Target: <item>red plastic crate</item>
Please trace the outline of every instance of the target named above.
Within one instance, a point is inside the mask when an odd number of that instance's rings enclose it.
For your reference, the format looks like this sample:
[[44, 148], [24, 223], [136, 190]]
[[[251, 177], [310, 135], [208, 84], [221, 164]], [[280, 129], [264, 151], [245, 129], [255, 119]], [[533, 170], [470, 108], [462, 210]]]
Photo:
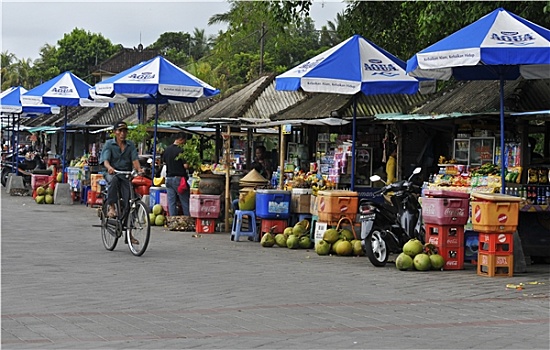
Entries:
[[49, 180], [50, 175], [45, 175], [31, 174], [31, 186], [33, 190], [37, 189], [37, 188], [46, 184]]
[[196, 218], [196, 232], [199, 233], [213, 233], [215, 232], [215, 228], [216, 220], [212, 219]]
[[103, 198], [102, 198], [100, 193], [89, 191], [87, 194], [87, 205], [92, 207], [97, 206], [101, 206], [103, 203]]
[[491, 277], [513, 277], [513, 269], [514, 263], [513, 258], [513, 254], [490, 254], [479, 252], [478, 256], [477, 275]]
[[284, 229], [289, 226], [288, 225], [288, 221], [285, 219], [261, 219], [261, 225], [260, 238], [262, 237], [264, 233], [269, 232], [270, 232], [271, 228], [275, 228], [273, 230], [273, 234], [283, 233]]
[[464, 226], [458, 225], [443, 225], [425, 224], [426, 233], [425, 234], [425, 241], [434, 245], [440, 248], [460, 248], [464, 246]]
[[462, 247], [444, 248], [438, 247], [438, 253], [443, 257], [445, 261], [444, 270], [460, 270], [464, 269], [464, 248]]
[[500, 254], [513, 254], [513, 233], [479, 233], [479, 253]]
[[464, 225], [467, 223], [469, 216], [469, 200], [464, 198], [440, 198], [424, 197], [422, 200], [422, 216], [425, 223], [443, 225]]

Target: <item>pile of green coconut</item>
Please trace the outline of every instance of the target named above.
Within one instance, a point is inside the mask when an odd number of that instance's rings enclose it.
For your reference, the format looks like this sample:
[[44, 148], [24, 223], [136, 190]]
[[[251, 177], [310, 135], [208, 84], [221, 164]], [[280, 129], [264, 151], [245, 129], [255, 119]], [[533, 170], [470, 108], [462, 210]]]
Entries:
[[42, 186], [41, 186], [36, 189], [36, 193], [35, 202], [38, 204], [53, 204], [54, 202], [54, 196], [53, 198], [54, 190], [50, 187], [49, 186], [46, 188]]
[[341, 256], [364, 256], [364, 250], [361, 241], [357, 239], [352, 231], [345, 228], [338, 230], [334, 228], [329, 228], [324, 232], [322, 240], [318, 241], [315, 245], [315, 250], [318, 255], [329, 255], [331, 254]]
[[403, 247], [403, 251], [397, 258], [395, 262], [397, 269], [404, 271], [409, 270], [425, 271], [432, 270], [442, 270], [445, 265], [445, 261], [443, 257], [437, 253], [437, 247], [431, 243], [427, 243], [424, 245], [418, 239], [410, 239]]
[[274, 231], [275, 227], [271, 228], [269, 232], [264, 232], [260, 241], [261, 247], [285, 247], [291, 249], [308, 249], [312, 247], [312, 241], [309, 236], [309, 220], [303, 220], [293, 225], [295, 226], [286, 227], [282, 233], [275, 234]]

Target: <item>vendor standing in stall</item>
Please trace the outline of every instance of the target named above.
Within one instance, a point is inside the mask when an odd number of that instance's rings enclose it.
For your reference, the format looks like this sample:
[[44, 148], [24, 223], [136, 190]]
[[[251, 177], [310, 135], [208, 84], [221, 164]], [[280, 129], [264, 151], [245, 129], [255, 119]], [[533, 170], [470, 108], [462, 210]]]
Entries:
[[186, 182], [189, 179], [187, 162], [179, 156], [183, 153], [182, 145], [186, 142], [186, 133], [180, 132], [176, 134], [174, 142], [164, 150], [163, 161], [166, 165], [166, 186], [168, 206], [168, 211], [170, 216], [174, 216], [178, 215], [177, 206], [177, 200], [179, 198], [184, 216], [190, 216], [190, 211], [189, 205], [190, 197], [190, 190], [188, 186], [181, 194], [178, 189], [183, 178]]
[[273, 168], [271, 162], [271, 160], [267, 158], [267, 154], [266, 147], [262, 145], [256, 147], [255, 152], [255, 158], [252, 164], [252, 168], [259, 172], [265, 179], [270, 180], [273, 172]]

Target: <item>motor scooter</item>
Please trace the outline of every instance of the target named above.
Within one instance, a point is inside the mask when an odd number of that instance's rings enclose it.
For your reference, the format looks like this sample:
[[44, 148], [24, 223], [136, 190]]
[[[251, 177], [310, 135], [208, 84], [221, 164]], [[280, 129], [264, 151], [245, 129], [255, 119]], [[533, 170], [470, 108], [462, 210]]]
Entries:
[[7, 180], [10, 173], [16, 173], [23, 177], [23, 183], [25, 187], [30, 187], [31, 185], [32, 174], [52, 175], [52, 171], [47, 168], [45, 163], [38, 152], [27, 152], [24, 157], [19, 157], [17, 164], [17, 169], [14, 155], [12, 154], [5, 157], [1, 164], [1, 170], [0, 181], [4, 188], [7, 184]]
[[366, 255], [374, 266], [381, 267], [386, 265], [390, 253], [400, 253], [405, 243], [414, 237], [424, 243], [425, 230], [423, 226], [421, 205], [418, 200], [421, 191], [421, 187], [412, 182], [413, 177], [422, 171], [418, 166], [407, 180], [403, 180], [387, 185], [377, 174], [370, 177], [371, 182], [383, 181], [385, 186], [373, 194], [380, 197], [391, 193], [389, 203], [386, 199], [381, 203], [366, 199], [361, 200], [359, 206], [359, 220], [361, 224], [361, 237]]

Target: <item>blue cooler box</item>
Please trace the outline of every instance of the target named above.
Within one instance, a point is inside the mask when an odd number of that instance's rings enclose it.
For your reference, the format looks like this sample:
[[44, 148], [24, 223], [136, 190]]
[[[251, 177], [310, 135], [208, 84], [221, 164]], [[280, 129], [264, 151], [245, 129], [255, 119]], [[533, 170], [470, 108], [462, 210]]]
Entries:
[[160, 194], [162, 193], [166, 193], [166, 188], [164, 187], [150, 187], [149, 192], [149, 206], [151, 210], [155, 204], [161, 204], [160, 201]]
[[256, 190], [256, 216], [263, 219], [287, 219], [290, 217], [290, 213], [291, 191], [277, 190], [260, 190]]

